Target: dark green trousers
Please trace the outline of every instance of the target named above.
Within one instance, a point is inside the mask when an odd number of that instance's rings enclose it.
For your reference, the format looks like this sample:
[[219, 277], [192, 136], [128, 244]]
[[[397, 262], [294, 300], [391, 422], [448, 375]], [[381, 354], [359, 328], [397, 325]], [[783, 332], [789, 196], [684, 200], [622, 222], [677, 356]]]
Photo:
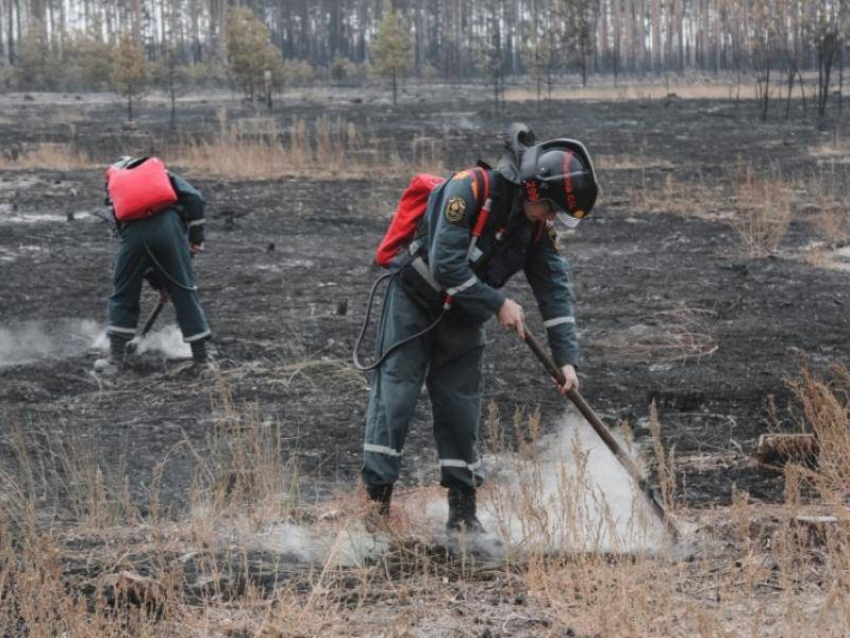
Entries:
[[[427, 386], [433, 414], [433, 428], [439, 459], [442, 486], [479, 486], [484, 479], [477, 449], [483, 389], [482, 361], [485, 335], [483, 325], [477, 322], [453, 320], [450, 314], [432, 331], [391, 354], [373, 374], [367, 415], [362, 476], [366, 486], [393, 485], [399, 477], [402, 451], [423, 383]], [[394, 277], [386, 294], [377, 341], [377, 353], [381, 353], [393, 344], [427, 327], [433, 320], [433, 315], [410, 298]]]
[[179, 214], [172, 208], [151, 217], [127, 223], [122, 227], [120, 247], [114, 263], [113, 290], [108, 302], [108, 322], [107, 333], [132, 337], [135, 333], [140, 311], [139, 304], [145, 272], [152, 267], [157, 271], [158, 279], [164, 283], [166, 290], [174, 305], [178, 322], [185, 341], [190, 342], [208, 338], [210, 330], [195, 287], [191, 259], [185, 227]]

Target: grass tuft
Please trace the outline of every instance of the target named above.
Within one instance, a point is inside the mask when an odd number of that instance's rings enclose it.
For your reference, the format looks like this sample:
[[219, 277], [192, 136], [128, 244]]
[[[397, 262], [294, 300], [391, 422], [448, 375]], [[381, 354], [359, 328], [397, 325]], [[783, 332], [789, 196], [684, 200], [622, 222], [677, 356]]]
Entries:
[[764, 177], [755, 175], [750, 165], [739, 173], [741, 177], [735, 185], [735, 214], [728, 222], [736, 230], [748, 255], [754, 257], [769, 255], [777, 250], [789, 227], [792, 217], [794, 201], [794, 186], [779, 175]]

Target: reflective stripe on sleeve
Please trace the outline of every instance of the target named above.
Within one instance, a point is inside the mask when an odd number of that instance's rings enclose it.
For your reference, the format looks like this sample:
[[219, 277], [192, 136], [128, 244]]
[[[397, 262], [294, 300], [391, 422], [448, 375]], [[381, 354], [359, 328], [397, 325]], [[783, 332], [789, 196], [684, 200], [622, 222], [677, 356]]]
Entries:
[[572, 316], [564, 316], [547, 320], [542, 323], [547, 329], [558, 325], [565, 324], [575, 324], [575, 318]]
[[364, 443], [364, 451], [396, 457], [401, 456], [401, 452], [395, 450], [389, 447], [385, 446], [368, 443]]
[[459, 293], [464, 291], [476, 284], [479, 280], [474, 274], [471, 278], [458, 286], [447, 290], [447, 294], [452, 297]]
[[188, 227], [190, 228], [201, 225], [205, 224], [206, 219], [199, 219], [201, 220], [196, 220], [188, 222]]

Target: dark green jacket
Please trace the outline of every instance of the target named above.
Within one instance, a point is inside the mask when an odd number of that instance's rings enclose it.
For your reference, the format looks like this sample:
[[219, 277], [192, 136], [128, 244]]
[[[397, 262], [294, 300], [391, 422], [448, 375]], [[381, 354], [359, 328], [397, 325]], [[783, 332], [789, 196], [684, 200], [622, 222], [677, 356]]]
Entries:
[[194, 244], [204, 243], [204, 200], [200, 192], [188, 182], [176, 174], [169, 172], [171, 182], [178, 196], [178, 202], [182, 210], [183, 219], [187, 227], [189, 243]]
[[[462, 311], [479, 321], [484, 322], [497, 313], [506, 298], [500, 290], [514, 274], [523, 270], [531, 286], [544, 321], [553, 357], [559, 366], [578, 363], [578, 346], [573, 308], [574, 302], [569, 264], [560, 253], [555, 229], [544, 224], [532, 222], [522, 213], [519, 187], [509, 182], [496, 171], [488, 171], [490, 181], [491, 213], [471, 260], [467, 257], [473, 227], [478, 216], [478, 199], [474, 191], [474, 179], [471, 172], [464, 171], [433, 190], [429, 199], [424, 234], [419, 238], [427, 248], [427, 260], [432, 276], [453, 298]], [[497, 242], [499, 232], [505, 237]]]

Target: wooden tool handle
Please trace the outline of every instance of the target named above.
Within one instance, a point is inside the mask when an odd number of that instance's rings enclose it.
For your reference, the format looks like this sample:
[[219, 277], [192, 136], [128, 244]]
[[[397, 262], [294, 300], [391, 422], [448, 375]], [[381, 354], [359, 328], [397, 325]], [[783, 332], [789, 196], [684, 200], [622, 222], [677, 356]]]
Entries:
[[[645, 495], [654, 512], [662, 522], [668, 526], [674, 536], [678, 537], [679, 533], [675, 524], [666, 513], [654, 491], [631, 458], [621, 446], [608, 428], [598, 417], [576, 388], [572, 388], [565, 394], [584, 417]], [[536, 356], [559, 385], [563, 385], [566, 380], [562, 370], [544, 350], [540, 343], [529, 331], [525, 326], [525, 341]]]

